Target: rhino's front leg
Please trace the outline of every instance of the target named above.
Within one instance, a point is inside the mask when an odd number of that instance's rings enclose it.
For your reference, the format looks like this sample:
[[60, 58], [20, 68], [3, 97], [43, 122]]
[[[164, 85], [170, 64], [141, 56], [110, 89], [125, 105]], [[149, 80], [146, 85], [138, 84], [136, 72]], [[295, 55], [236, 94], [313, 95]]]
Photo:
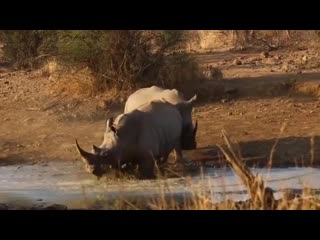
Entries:
[[142, 179], [154, 179], [155, 177], [154, 169], [155, 165], [154, 159], [151, 153], [144, 153], [146, 154], [142, 154], [139, 160], [139, 178]]
[[185, 165], [185, 166], [189, 166], [192, 165], [192, 160], [188, 159], [183, 157], [181, 145], [179, 142], [174, 149], [175, 155], [175, 164], [180, 164], [178, 163]]

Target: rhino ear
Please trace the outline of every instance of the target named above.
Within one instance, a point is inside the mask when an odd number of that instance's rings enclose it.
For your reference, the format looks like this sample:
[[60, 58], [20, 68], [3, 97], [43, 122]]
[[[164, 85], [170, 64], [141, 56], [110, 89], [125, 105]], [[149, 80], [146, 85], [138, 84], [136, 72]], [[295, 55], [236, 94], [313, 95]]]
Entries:
[[197, 95], [195, 94], [190, 100], [179, 103], [176, 105], [180, 111], [187, 112], [191, 112], [193, 108], [194, 104], [194, 103], [197, 99]]
[[197, 94], [195, 94], [191, 99], [187, 101], [187, 103], [193, 105], [197, 99]]
[[114, 119], [115, 118], [111, 117], [110, 118], [106, 120], [106, 127], [107, 131], [110, 130], [113, 125]]
[[113, 131], [116, 135], [117, 133], [117, 132], [116, 128], [112, 125], [113, 126], [110, 126], [111, 131]]

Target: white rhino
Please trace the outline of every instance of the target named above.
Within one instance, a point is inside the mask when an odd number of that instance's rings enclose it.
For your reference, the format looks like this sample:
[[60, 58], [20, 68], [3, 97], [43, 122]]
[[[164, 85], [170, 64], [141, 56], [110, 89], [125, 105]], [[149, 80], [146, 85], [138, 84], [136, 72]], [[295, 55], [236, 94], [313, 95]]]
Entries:
[[[196, 148], [196, 144], [197, 120], [194, 127], [192, 121], [192, 111], [194, 103], [197, 99], [197, 95], [194, 95], [189, 101], [185, 100], [183, 94], [175, 89], [164, 89], [156, 86], [152, 86], [147, 88], [143, 88], [138, 90], [129, 96], [125, 104], [124, 113], [128, 113], [136, 109], [140, 106], [148, 102], [155, 100], [163, 100], [177, 106], [180, 113], [182, 117], [182, 121], [183, 127], [181, 138], [181, 146], [183, 150], [190, 150]], [[158, 116], [162, 119], [167, 116]]]
[[181, 144], [180, 140], [182, 131], [182, 118], [176, 106], [164, 101], [154, 101], [138, 106], [135, 110], [119, 115], [113, 122], [113, 118], [108, 119], [106, 133], [105, 131], [104, 141], [100, 148], [94, 146], [93, 154], [82, 150], [76, 141], [77, 148], [86, 165], [86, 170], [99, 178], [111, 168], [120, 170], [122, 165], [128, 163], [137, 164], [140, 174], [140, 178], [145, 179], [154, 178], [154, 161], [163, 162], [167, 161], [170, 152], [174, 150], [177, 159], [182, 159]]

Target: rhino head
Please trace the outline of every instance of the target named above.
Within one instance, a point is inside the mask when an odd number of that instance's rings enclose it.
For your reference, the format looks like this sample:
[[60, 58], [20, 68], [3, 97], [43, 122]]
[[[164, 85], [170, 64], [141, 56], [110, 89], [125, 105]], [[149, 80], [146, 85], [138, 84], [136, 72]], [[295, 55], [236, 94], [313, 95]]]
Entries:
[[94, 175], [99, 179], [108, 172], [108, 170], [115, 167], [117, 160], [118, 153], [117, 148], [117, 141], [116, 130], [113, 125], [113, 118], [107, 119], [107, 128], [104, 136], [104, 140], [103, 144], [99, 147], [93, 145], [92, 151], [91, 153], [84, 150], [80, 147], [77, 140], [75, 140], [77, 149], [82, 159], [85, 164], [86, 171]]
[[196, 119], [196, 121], [194, 125], [193, 126], [192, 117], [192, 112], [194, 105], [194, 104], [197, 99], [197, 95], [194, 95], [190, 100], [182, 102], [177, 104], [177, 107], [180, 113], [183, 120], [183, 127], [181, 137], [181, 143], [182, 149], [187, 150], [195, 149], [197, 146], [196, 139], [196, 135], [198, 127], [198, 123]]
[[105, 130], [103, 143], [98, 147], [94, 145], [92, 147], [92, 153], [98, 155], [103, 156], [108, 155], [110, 149], [114, 148], [117, 144], [117, 137], [116, 132], [117, 132], [113, 124], [114, 122], [114, 120], [112, 116], [111, 118], [107, 119], [106, 122], [106, 130]]
[[77, 149], [81, 157], [81, 158], [85, 164], [85, 170], [90, 173], [93, 174], [99, 179], [107, 172], [108, 163], [107, 165], [103, 156], [98, 155], [91, 153], [88, 152], [82, 149], [79, 145], [77, 140], [75, 140]]

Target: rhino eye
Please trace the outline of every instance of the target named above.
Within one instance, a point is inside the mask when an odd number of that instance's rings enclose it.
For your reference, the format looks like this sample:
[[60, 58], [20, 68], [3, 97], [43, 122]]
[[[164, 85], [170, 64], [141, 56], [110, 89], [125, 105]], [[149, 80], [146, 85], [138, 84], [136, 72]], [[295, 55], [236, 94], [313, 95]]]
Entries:
[[125, 164], [122, 164], [121, 167], [122, 169], [126, 167], [127, 166], [126, 162]]
[[100, 152], [100, 155], [103, 156], [107, 156], [108, 154], [108, 152], [107, 151], [104, 151]]

